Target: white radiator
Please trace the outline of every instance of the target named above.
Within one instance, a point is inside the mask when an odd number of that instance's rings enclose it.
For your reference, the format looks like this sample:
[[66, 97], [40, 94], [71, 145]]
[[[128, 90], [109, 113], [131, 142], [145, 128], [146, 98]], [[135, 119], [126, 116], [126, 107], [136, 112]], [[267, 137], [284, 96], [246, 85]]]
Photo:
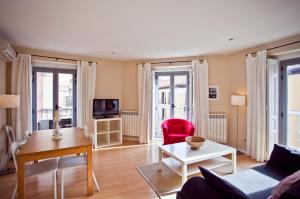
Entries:
[[208, 131], [209, 131], [208, 135], [208, 139], [217, 142], [222, 143], [226, 143], [227, 139], [227, 119], [226, 114], [222, 113], [211, 113], [209, 114], [209, 118]]
[[123, 111], [121, 112], [122, 122], [122, 131], [123, 135], [132, 136], [139, 136], [138, 129], [138, 112], [136, 111]]

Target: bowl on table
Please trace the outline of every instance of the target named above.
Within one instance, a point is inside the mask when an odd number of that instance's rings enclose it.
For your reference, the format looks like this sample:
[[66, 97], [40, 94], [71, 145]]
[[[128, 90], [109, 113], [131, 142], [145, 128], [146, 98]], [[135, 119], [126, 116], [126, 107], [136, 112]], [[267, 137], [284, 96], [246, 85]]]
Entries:
[[188, 144], [191, 146], [191, 149], [196, 150], [200, 148], [202, 146], [203, 146], [206, 139], [199, 136], [189, 136], [185, 138], [185, 140], [187, 143]]

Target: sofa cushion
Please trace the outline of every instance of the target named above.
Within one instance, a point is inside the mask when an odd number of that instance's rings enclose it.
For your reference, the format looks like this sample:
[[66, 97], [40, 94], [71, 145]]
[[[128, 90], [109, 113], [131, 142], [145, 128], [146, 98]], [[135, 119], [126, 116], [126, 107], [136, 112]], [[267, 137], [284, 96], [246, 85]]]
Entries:
[[257, 166], [250, 169], [253, 170], [257, 171], [257, 172], [269, 177], [275, 180], [280, 181], [284, 179], [285, 178], [290, 175], [290, 172], [287, 171], [283, 169], [279, 168], [278, 167], [266, 164], [262, 164], [264, 165]]
[[182, 188], [180, 192], [177, 193], [177, 199], [197, 199], [201, 198], [205, 199], [209, 198], [210, 199], [225, 199], [225, 198], [206, 182], [204, 178], [200, 177], [193, 177], [187, 181]]
[[289, 147], [276, 144], [275, 144], [271, 154], [270, 158], [267, 163], [268, 165], [272, 165], [285, 170], [291, 173], [293, 173], [298, 170], [300, 170], [300, 151]]
[[279, 182], [290, 174], [288, 172], [276, 167], [264, 164], [263, 165], [255, 167], [251, 169], [244, 170], [237, 173], [224, 176], [222, 178], [233, 185], [239, 189], [249, 197], [247, 198], [256, 199], [265, 199], [270, 196], [273, 188], [278, 185]]
[[212, 172], [204, 168], [200, 167], [199, 168], [207, 183], [225, 196], [225, 198], [244, 199], [248, 199], [247, 195], [233, 185], [216, 175]]

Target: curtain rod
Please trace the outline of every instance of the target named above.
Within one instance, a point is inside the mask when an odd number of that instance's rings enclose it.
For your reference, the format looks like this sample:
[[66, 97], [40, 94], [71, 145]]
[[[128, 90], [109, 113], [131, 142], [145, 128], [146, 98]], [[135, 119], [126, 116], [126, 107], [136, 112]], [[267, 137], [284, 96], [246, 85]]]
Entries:
[[[170, 64], [171, 65], [173, 63], [186, 63], [194, 61], [192, 60], [183, 60], [181, 61], [174, 61], [164, 62], [160, 62], [150, 63], [151, 65], [154, 64]], [[203, 60], [198, 60], [201, 61], [205, 61]], [[139, 63], [142, 64], [146, 64], [144, 63]], [[135, 64], [138, 65], [140, 64]]]
[[[268, 50], [271, 50], [283, 47], [298, 43], [300, 43], [300, 40], [286, 44], [281, 45], [270, 48], [266, 49]], [[254, 52], [245, 54], [246, 57], [248, 54], [255, 54], [258, 52], [256, 51]]]
[[[40, 57], [47, 58], [56, 59], [56, 61], [59, 60], [74, 61], [79, 61], [81, 60], [72, 59], [57, 57], [49, 56], [39, 55], [31, 54], [31, 56]], [[94, 63], [92, 61], [88, 61], [89, 65], [90, 64]], [[19, 54], [18, 51], [17, 54]], [[96, 62], [95, 62], [96, 64], [98, 63]]]

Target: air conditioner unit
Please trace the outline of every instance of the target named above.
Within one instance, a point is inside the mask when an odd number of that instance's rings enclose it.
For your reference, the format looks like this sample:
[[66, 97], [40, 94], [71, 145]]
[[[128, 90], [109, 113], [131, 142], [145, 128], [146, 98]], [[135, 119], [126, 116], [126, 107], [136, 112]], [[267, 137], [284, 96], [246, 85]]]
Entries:
[[14, 50], [7, 41], [1, 38], [0, 39], [0, 59], [4, 61], [13, 61], [16, 57], [16, 52]]

